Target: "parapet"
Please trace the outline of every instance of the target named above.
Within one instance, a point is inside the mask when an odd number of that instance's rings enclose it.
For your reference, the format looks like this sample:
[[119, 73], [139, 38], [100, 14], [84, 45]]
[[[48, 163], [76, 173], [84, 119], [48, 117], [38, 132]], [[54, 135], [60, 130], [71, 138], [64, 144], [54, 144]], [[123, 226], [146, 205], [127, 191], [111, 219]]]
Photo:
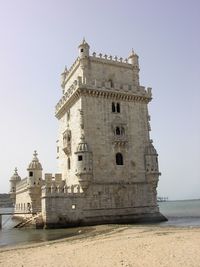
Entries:
[[132, 50], [131, 54], [128, 58], [124, 58], [116, 56], [109, 55], [100, 53], [98, 54], [95, 52], [92, 53], [92, 56], [89, 55], [89, 45], [85, 42], [86, 43], [82, 43], [79, 47], [79, 51], [82, 46], [88, 46], [87, 51], [83, 53], [81, 52], [72, 65], [68, 70], [66, 66], [65, 67], [64, 71], [61, 75], [61, 86], [64, 90], [65, 85], [70, 78], [73, 74], [76, 69], [81, 65], [85, 65], [85, 56], [87, 53], [87, 59], [92, 62], [99, 62], [105, 64], [109, 64], [122, 67], [137, 70], [135, 69], [139, 70], [138, 55]]
[[53, 173], [45, 173], [45, 186], [49, 186], [54, 182], [56, 185], [57, 186], [61, 184], [62, 182], [62, 174], [58, 173], [56, 173], [54, 177], [52, 174]]
[[63, 181], [58, 185], [56, 185], [55, 181], [52, 181], [52, 183], [47, 185], [46, 183], [46, 185], [42, 187], [42, 197], [57, 197], [78, 196], [82, 195], [83, 193], [79, 184], [77, 184], [69, 186]]
[[124, 59], [121, 57], [114, 56], [110, 55], [108, 56], [107, 54], [103, 55], [102, 53], [97, 54], [96, 52], [93, 52], [91, 57], [90, 58], [91, 60], [95, 60], [97, 61], [99, 60], [104, 63], [113, 64], [122, 64], [122, 66], [129, 67], [131, 67], [132, 64], [129, 63], [127, 58]]
[[137, 99], [139, 99], [138, 97], [142, 97], [141, 99], [146, 99], [150, 101], [152, 97], [151, 88], [148, 87], [147, 90], [142, 86], [136, 86], [129, 84], [112, 83], [109, 81], [105, 81], [94, 79], [96, 80], [91, 81], [87, 81], [84, 83], [82, 83], [82, 78], [79, 76], [77, 80], [74, 80], [73, 84], [67, 89], [66, 87], [64, 94], [57, 104], [55, 108], [55, 113], [56, 117], [59, 112], [65, 105], [72, 96], [73, 95], [80, 90], [88, 90], [93, 91], [98, 93], [98, 91], [104, 93], [102, 92], [109, 93], [116, 93], [119, 95], [120, 92], [123, 96], [127, 95], [129, 97], [133, 97]]

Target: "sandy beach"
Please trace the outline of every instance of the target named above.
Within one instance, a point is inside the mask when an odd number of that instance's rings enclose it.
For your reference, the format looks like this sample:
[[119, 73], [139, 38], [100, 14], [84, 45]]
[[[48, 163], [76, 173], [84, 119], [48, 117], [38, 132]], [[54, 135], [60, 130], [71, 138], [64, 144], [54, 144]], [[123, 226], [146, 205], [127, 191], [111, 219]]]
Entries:
[[160, 266], [179, 267], [200, 266], [200, 228], [188, 228], [145, 226], [125, 226], [116, 227], [112, 225], [97, 226], [91, 234], [86, 236], [82, 235], [65, 239], [37, 244], [31, 244], [20, 247], [8, 247], [0, 249], [0, 266], [13, 266], [18, 267], [35, 266], [84, 267], [93, 267], [97, 266], [104, 267], [130, 266], [139, 267], [143, 266], [155, 267]]

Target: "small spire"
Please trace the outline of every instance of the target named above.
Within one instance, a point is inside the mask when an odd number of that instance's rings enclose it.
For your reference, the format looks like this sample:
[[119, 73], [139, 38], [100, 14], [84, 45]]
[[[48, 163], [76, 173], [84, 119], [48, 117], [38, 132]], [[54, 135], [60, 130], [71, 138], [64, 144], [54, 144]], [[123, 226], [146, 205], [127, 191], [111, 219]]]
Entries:
[[14, 172], [14, 174], [18, 175], [18, 171], [17, 167], [15, 167]]
[[38, 154], [36, 150], [34, 150], [33, 159], [33, 161], [38, 161], [38, 157], [37, 159]]
[[[82, 41], [82, 43], [77, 47], [79, 48], [83, 49], [81, 48], [85, 48], [89, 49], [90, 48], [88, 44], [85, 39], [84, 37]], [[83, 52], [82, 50], [81, 52]]]
[[85, 140], [85, 136], [84, 131], [82, 131], [81, 136], [80, 138], [83, 143]]
[[132, 47], [131, 54], [130, 52], [129, 58], [131, 58], [135, 56], [136, 55]]

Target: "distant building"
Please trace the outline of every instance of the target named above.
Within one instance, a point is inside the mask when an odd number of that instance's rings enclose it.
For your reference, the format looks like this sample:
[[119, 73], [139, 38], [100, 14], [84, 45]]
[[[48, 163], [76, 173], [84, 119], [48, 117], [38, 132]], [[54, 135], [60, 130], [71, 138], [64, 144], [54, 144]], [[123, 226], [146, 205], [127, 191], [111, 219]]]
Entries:
[[57, 146], [57, 157], [59, 165], [59, 173], [52, 178], [52, 174], [45, 174], [43, 180], [42, 167], [35, 152], [32, 162], [28, 166], [28, 177], [22, 180], [15, 169], [15, 174], [10, 179], [12, 196], [15, 201], [15, 212], [30, 211], [42, 218], [45, 227], [58, 227], [76, 225], [88, 225], [106, 223], [120, 223], [148, 221], [152, 222], [166, 220], [160, 213], [157, 204], [157, 194], [156, 189], [160, 173], [158, 167], [158, 156], [150, 138], [150, 118], [147, 106], [152, 99], [151, 88], [146, 88], [140, 85], [138, 56], [132, 51], [129, 57], [125, 59], [94, 53], [90, 55], [88, 43], [84, 40], [79, 46], [79, 56], [68, 71], [67, 67], [61, 75], [62, 97], [56, 106], [56, 117], [59, 123]]

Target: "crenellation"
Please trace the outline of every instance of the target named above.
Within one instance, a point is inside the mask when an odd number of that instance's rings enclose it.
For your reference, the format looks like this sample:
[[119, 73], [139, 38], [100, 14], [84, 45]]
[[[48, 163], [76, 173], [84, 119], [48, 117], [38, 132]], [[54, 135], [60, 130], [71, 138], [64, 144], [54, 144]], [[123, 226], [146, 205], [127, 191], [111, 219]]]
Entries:
[[70, 186], [65, 183], [65, 181], [64, 180], [62, 184], [56, 186], [56, 185], [55, 181], [51, 181], [53, 182], [49, 185], [46, 184], [46, 185], [42, 187], [42, 196], [44, 197], [49, 196], [47, 197], [52, 197], [59, 196], [68, 197], [73, 195], [74, 196], [80, 196], [81, 193], [83, 196], [83, 191], [81, 191], [81, 188], [79, 184], [72, 185]]
[[113, 55], [108, 56], [107, 54], [102, 55], [104, 54], [100, 53], [97, 56], [96, 52], [93, 52], [91, 58], [95, 58], [96, 61], [100, 60], [100, 62], [110, 63], [115, 64], [122, 63], [124, 65], [128, 66], [130, 68], [132, 67], [132, 63], [129, 63], [128, 59], [127, 58], [123, 59], [122, 57], [112, 56]]
[[[111, 83], [110, 81], [104, 82], [96, 80], [95, 80], [89, 84], [86, 83], [87, 89], [97, 90], [102, 89], [100, 90], [105, 90], [107, 89], [113, 91], [119, 91], [127, 93], [132, 95], [136, 97], [136, 99], [140, 99], [135, 96], [138, 95], [145, 96], [146, 98], [146, 100], [151, 99], [152, 95], [151, 90], [152, 89], [148, 87], [147, 90], [143, 86], [137, 87], [132, 86], [134, 85], [129, 84], [125, 84], [113, 83], [111, 88]], [[60, 100], [56, 106], [56, 113], [63, 107], [74, 93], [80, 89], [80, 90], [83, 88], [82, 85], [79, 78], [79, 82], [76, 81], [73, 85], [72, 84], [68, 90], [67, 89], [64, 95]]]

